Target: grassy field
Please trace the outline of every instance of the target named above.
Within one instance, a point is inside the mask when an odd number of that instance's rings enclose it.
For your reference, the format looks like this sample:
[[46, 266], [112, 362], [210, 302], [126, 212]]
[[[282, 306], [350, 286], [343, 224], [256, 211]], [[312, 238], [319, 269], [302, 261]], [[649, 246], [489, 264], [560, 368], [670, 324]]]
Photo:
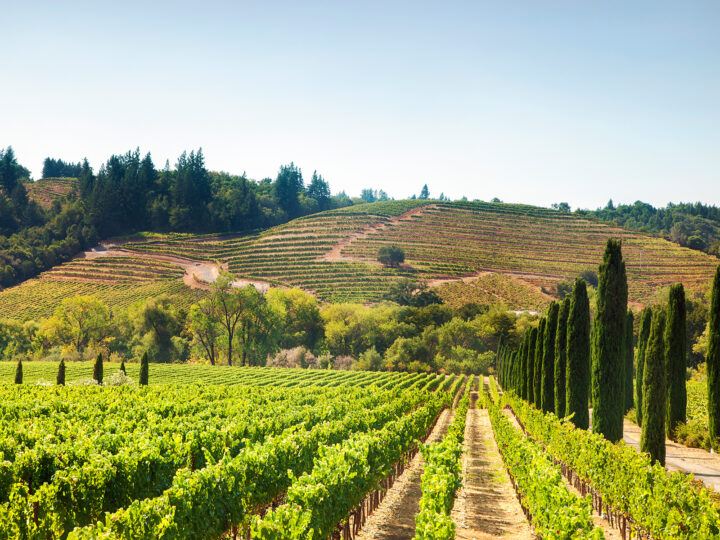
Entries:
[[25, 183], [25, 186], [29, 199], [36, 202], [45, 208], [49, 208], [54, 200], [62, 199], [72, 192], [77, 192], [79, 187], [77, 178], [47, 178], [32, 182]]

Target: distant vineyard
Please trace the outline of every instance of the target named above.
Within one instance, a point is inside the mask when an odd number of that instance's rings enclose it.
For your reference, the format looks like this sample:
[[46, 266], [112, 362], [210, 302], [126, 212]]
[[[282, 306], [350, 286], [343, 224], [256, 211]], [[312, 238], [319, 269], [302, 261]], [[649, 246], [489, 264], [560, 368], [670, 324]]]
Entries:
[[33, 182], [29, 182], [24, 185], [27, 191], [29, 199], [36, 202], [45, 208], [49, 208], [54, 200], [62, 199], [72, 192], [77, 192], [79, 186], [77, 178], [47, 178]]
[[177, 305], [187, 307], [195, 301], [198, 294], [178, 280], [166, 280], [143, 283], [128, 282], [110, 283], [85, 281], [74, 281], [43, 279], [33, 279], [11, 288], [0, 292], [0, 318], [31, 319], [38, 319], [51, 316], [57, 306], [63, 299], [80, 295], [94, 295], [108, 305], [115, 308], [125, 308], [136, 302], [156, 297], [163, 294], [170, 296]]
[[[101, 256], [91, 259], [76, 259], [44, 273], [40, 281], [34, 280], [0, 293], [0, 309], [5, 317], [24, 318], [48, 315], [62, 298], [75, 294], [95, 294], [112, 306], [127, 306], [134, 301], [165, 293], [186, 304], [196, 294], [179, 280], [183, 266], [156, 258], [169, 255], [191, 261], [222, 262], [235, 276], [276, 286], [301, 288], [328, 302], [366, 302], [379, 300], [398, 279], [450, 280], [464, 278], [465, 283], [449, 283], [440, 288], [440, 293], [451, 305], [471, 301], [502, 304], [511, 309], [543, 309], [559, 280], [571, 279], [586, 270], [597, 270], [608, 237], [621, 237], [627, 269], [630, 301], [644, 304], [652, 302], [658, 289], [680, 280], [691, 295], [707, 291], [719, 259], [657, 238], [623, 230], [550, 209], [510, 204], [474, 202], [440, 202], [414, 200], [371, 203], [307, 216], [261, 232], [242, 236], [220, 236], [177, 234], [146, 234], [118, 244], [131, 257]], [[398, 268], [387, 268], [376, 261], [379, 248], [395, 244], [405, 251], [405, 263]]]
[[[681, 280], [689, 291], [707, 291], [714, 269], [720, 262], [715, 258], [660, 239], [608, 226], [573, 215], [536, 207], [496, 203], [464, 202], [393, 201], [363, 205], [305, 217], [255, 235], [240, 238], [208, 240], [200, 237], [158, 237], [145, 241], [129, 243], [124, 246], [139, 253], [171, 253], [190, 258], [210, 260], [219, 259], [228, 262], [231, 271], [242, 277], [306, 289], [329, 301], [372, 301], [382, 296], [392, 282], [402, 277], [429, 279], [469, 277], [482, 272], [514, 274], [532, 283], [571, 278], [586, 270], [597, 270], [607, 238], [618, 237], [623, 240], [623, 254], [627, 264], [631, 300], [642, 303], [651, 300], [657, 288]], [[406, 264], [398, 269], [384, 268], [376, 260], [379, 247], [394, 244], [405, 249]], [[523, 292], [503, 279], [499, 290], [492, 290], [488, 297], [506, 295], [508, 286], [516, 289], [508, 297], [512, 305], [520, 294], [519, 307], [541, 305], [543, 296]]]

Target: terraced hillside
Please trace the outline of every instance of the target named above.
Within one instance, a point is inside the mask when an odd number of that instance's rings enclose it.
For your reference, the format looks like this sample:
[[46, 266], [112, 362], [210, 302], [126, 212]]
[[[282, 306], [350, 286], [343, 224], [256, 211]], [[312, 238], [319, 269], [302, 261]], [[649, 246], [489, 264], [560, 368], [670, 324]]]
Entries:
[[54, 200], [61, 199], [65, 197], [72, 192], [76, 192], [79, 188], [77, 178], [45, 178], [34, 182], [29, 182], [25, 184], [29, 199], [36, 202], [45, 208], [49, 208]]
[[[556, 281], [573, 277], [588, 269], [597, 270], [608, 237], [621, 237], [627, 267], [631, 300], [640, 303], [648, 302], [658, 288], [681, 280], [690, 291], [705, 291], [709, 285], [718, 259], [660, 239], [617, 228], [553, 210], [521, 205], [475, 202], [437, 202], [412, 200], [368, 204], [305, 217], [256, 235], [233, 239], [181, 238], [162, 238], [127, 244], [122, 247], [141, 253], [174, 253], [190, 258], [227, 261], [231, 271], [241, 277], [308, 289], [327, 301], [371, 301], [381, 296], [391, 282], [405, 275], [430, 280], [481, 277], [489, 272], [507, 275], [528, 291], [540, 291]], [[395, 243], [405, 250], [406, 264], [398, 269], [385, 268], [375, 261], [378, 248]], [[516, 301], [517, 293], [499, 293], [509, 295], [508, 303]]]
[[[96, 294], [111, 305], [124, 305], [141, 298], [166, 292], [186, 302], [195, 297], [188, 285], [199, 288], [217, 274], [216, 261], [241, 279], [255, 283], [302, 288], [329, 302], [379, 300], [391, 283], [403, 277], [420, 278], [440, 287], [439, 291], [452, 304], [468, 300], [502, 303], [512, 309], [541, 309], [551, 298], [558, 281], [576, 276], [585, 269], [597, 270], [608, 237], [621, 237], [627, 268], [630, 300], [639, 304], [650, 302], [658, 289], [681, 280], [690, 292], [706, 292], [719, 259], [657, 238], [643, 235], [556, 211], [531, 206], [476, 202], [443, 202], [411, 200], [366, 204], [304, 217], [253, 235], [240, 236], [150, 235], [140, 240], [109, 243], [110, 252], [87, 259], [77, 259], [43, 274], [40, 278], [0, 293], [0, 310], [7, 316], [22, 318], [49, 313], [62, 298], [75, 294]], [[395, 243], [405, 249], [405, 264], [398, 268], [385, 268], [375, 260], [379, 247]]]

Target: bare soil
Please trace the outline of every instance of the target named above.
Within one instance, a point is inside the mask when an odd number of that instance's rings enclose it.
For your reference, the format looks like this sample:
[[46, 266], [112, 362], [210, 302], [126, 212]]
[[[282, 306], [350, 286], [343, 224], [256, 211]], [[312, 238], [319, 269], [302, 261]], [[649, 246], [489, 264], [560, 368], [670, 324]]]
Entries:
[[528, 539], [534, 538], [511, 484], [496, 445], [487, 411], [473, 408], [468, 411], [466, 426], [463, 462], [463, 486], [458, 494], [452, 514], [452, 518], [456, 525], [456, 538], [469, 540], [501, 537], [505, 538]]

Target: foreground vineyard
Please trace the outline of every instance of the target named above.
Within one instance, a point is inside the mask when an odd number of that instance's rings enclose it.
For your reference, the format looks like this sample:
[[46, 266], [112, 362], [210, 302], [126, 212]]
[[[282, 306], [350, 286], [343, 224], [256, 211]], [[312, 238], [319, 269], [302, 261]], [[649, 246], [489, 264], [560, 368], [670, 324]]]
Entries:
[[[364, 483], [354, 483], [345, 500], [331, 509], [320, 505], [309, 527], [313, 530], [331, 530], [386, 471], [432, 424], [442, 408], [447, 407], [455, 380], [422, 375], [259, 369], [235, 369], [244, 378], [234, 386], [181, 384], [135, 387], [0, 385], [0, 405], [4, 419], [0, 442], [3, 454], [0, 473], [0, 538], [70, 537], [93, 538], [104, 535], [121, 538], [215, 538], [235, 527], [246, 527], [253, 515], [287, 491], [287, 511], [293, 512], [293, 493], [307, 493], [302, 487], [319, 474], [328, 474], [352, 455], [366, 475]], [[324, 459], [329, 459], [327, 473], [321, 473]], [[276, 524], [287, 538], [285, 526]]]

